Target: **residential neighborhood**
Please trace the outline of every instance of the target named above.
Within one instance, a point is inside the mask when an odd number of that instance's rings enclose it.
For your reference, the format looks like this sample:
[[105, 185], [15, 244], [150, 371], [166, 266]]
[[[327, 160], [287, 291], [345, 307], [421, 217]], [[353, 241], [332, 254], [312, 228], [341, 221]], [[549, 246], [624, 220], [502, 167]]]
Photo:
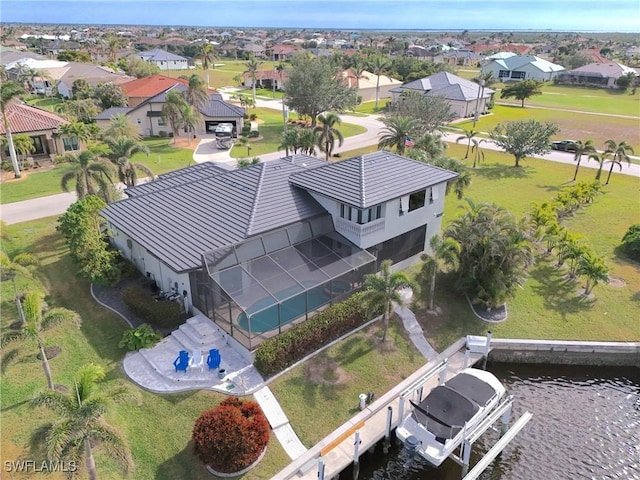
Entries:
[[[419, 478], [449, 479], [484, 470], [499, 480], [614, 475], [621, 478], [638, 466], [632, 455], [639, 389], [640, 328], [636, 316], [640, 276], [640, 110], [640, 36], [626, 32], [341, 29], [3, 23], [0, 39], [1, 246], [0, 335], [3, 478], [36, 478], [47, 465], [53, 479], [73, 474], [78, 478], [202, 479], [235, 477], [276, 479], [395, 478], [401, 471]], [[413, 422], [420, 441], [403, 430]], [[602, 447], [584, 457], [592, 441]]]

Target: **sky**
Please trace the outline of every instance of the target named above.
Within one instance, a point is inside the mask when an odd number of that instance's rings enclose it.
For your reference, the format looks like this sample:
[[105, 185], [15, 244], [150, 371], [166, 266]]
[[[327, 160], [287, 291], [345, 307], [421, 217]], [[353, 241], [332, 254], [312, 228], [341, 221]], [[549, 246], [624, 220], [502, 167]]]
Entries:
[[640, 32], [640, 0], [405, 0], [401, 1], [385, 0], [136, 0], [0, 0], [0, 22], [71, 24], [160, 25], [177, 25], [224, 27], [300, 28], [321, 29], [455, 30], [523, 30]]

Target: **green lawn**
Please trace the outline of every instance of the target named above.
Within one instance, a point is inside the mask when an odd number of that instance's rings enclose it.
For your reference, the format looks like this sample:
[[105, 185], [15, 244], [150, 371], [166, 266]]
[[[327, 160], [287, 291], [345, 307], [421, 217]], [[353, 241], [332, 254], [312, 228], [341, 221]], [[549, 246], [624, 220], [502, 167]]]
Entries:
[[[0, 191], [0, 203], [4, 204], [61, 193], [63, 192], [60, 183], [61, 178], [71, 167], [67, 164], [60, 164], [54, 168], [40, 172], [36, 169], [29, 170], [23, 180], [4, 182]], [[192, 159], [192, 151], [187, 149], [174, 147], [170, 144], [171, 140], [167, 138], [151, 138], [142, 140], [151, 150], [150, 155], [136, 154], [132, 160], [146, 165], [157, 175], [188, 166]]]
[[47, 97], [36, 95], [31, 95], [24, 98], [25, 102], [29, 105], [47, 110], [56, 113], [56, 107], [62, 103], [64, 103], [62, 99], [51, 97]]
[[392, 100], [389, 98], [385, 98], [383, 99], [379, 99], [378, 104], [378, 109], [375, 108], [375, 101], [367, 102], [362, 103], [355, 108], [355, 112], [366, 114], [380, 114], [384, 112], [386, 105]]
[[[640, 152], [640, 118], [634, 119], [599, 115], [528, 107], [526, 102], [524, 108], [513, 105], [497, 105], [492, 109], [491, 114], [481, 117], [477, 123], [475, 129], [482, 132], [490, 132], [497, 124], [513, 121], [533, 119], [543, 122], [553, 122], [559, 126], [560, 132], [555, 139], [562, 139], [566, 138], [579, 140], [592, 139], [598, 149], [604, 149], [605, 140], [613, 139], [619, 142], [624, 140], [632, 146], [636, 152]], [[466, 119], [460, 122], [456, 122], [454, 126], [466, 129], [472, 129], [473, 119]]]

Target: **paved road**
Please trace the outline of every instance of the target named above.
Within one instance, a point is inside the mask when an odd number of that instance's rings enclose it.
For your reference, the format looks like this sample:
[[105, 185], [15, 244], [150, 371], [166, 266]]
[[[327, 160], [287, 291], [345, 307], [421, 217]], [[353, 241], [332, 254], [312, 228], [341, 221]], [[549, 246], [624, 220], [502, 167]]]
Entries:
[[[75, 192], [54, 195], [26, 201], [0, 205], [0, 218], [8, 224], [12, 224], [62, 214], [76, 198]], [[367, 132], [345, 139], [343, 146], [335, 149], [336, 153], [357, 149], [377, 144], [381, 131], [384, 127], [378, 116], [366, 116], [341, 115], [342, 120], [347, 123], [357, 124], [367, 128]], [[236, 160], [231, 158], [228, 150], [218, 150], [214, 140], [203, 140], [194, 153], [194, 161], [198, 163], [206, 161], [212, 161], [231, 169], [235, 168]], [[547, 154], [536, 158], [574, 165], [573, 154], [566, 152], [553, 151]], [[622, 171], [613, 170], [618, 173], [640, 177], [640, 164], [623, 164]], [[281, 110], [283, 105], [277, 100], [262, 100], [257, 100], [257, 106]], [[260, 155], [262, 161], [273, 160], [284, 156], [284, 151]], [[581, 163], [581, 167], [594, 169], [599, 167], [596, 163], [585, 158]], [[494, 143], [488, 140], [482, 144], [482, 149], [502, 150]], [[448, 142], [454, 143], [459, 134], [446, 133], [443, 138]], [[524, 164], [531, 161], [531, 159], [525, 159]], [[224, 91], [223, 95], [228, 97], [228, 93]]]

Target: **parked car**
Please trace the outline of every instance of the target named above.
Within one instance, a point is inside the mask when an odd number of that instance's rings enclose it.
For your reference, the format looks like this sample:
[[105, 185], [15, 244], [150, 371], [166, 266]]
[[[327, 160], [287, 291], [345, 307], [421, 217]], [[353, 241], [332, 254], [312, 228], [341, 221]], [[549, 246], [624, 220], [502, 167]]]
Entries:
[[572, 140], [562, 140], [560, 141], [555, 141], [551, 143], [551, 148], [555, 150], [565, 151], [570, 152], [575, 152], [576, 150], [576, 141]]

